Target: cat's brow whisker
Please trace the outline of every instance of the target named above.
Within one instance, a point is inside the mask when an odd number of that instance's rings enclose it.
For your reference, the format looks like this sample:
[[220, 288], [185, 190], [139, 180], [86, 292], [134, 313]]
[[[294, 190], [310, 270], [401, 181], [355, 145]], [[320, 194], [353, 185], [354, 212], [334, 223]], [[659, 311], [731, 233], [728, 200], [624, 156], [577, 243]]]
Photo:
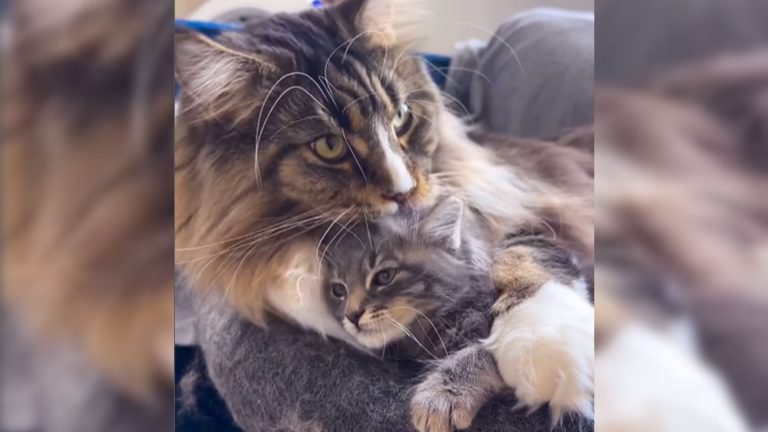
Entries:
[[368, 93], [354, 99], [343, 107], [342, 111], [342, 114], [346, 112], [346, 110], [350, 108], [353, 104], [363, 99], [368, 98], [376, 95], [373, 93]]
[[[327, 110], [323, 104], [318, 99], [302, 86], [298, 85], [293, 85], [284, 90], [276, 99], [272, 105], [259, 129], [256, 139], [255, 148], [255, 169], [257, 173], [257, 180], [260, 186], [261, 182], [261, 178], [259, 173], [258, 160], [258, 149], [261, 142], [261, 138], [268, 122], [268, 121], [281, 99], [291, 91], [296, 90], [302, 91], [318, 104], [323, 110]], [[261, 113], [259, 119], [261, 122]]]
[[416, 42], [412, 41], [404, 45], [400, 53], [396, 59], [394, 65], [390, 69], [389, 76], [385, 85], [389, 86], [394, 78], [397, 68], [402, 60], [405, 58], [410, 58], [409, 51], [410, 47]]
[[[272, 93], [282, 81], [292, 76], [297, 76], [304, 77], [310, 80], [322, 93], [322, 89], [315, 79], [305, 73], [297, 71], [293, 71], [284, 75], [275, 82], [269, 90], [259, 111], [257, 119], [257, 135], [254, 148], [254, 168], [258, 184], [261, 185], [261, 179], [258, 164], [258, 149], [260, 142], [262, 132], [263, 134], [262, 119], [263, 112]], [[309, 92], [304, 89], [304, 91], [314, 99], [324, 108], [324, 106], [312, 96]], [[280, 98], [273, 103], [272, 109], [276, 104]], [[264, 127], [266, 124], [266, 119], [264, 123]]]
[[459, 70], [468, 72], [473, 73], [479, 76], [485, 80], [490, 86], [493, 86], [493, 83], [491, 79], [486, 75], [479, 71], [475, 69], [459, 67], [451, 65], [451, 69], [455, 70]]
[[351, 144], [347, 138], [345, 131], [342, 128], [342, 136], [356, 164], [363, 178], [367, 187], [368, 184], [368, 180], [364, 170], [358, 159], [355, 151]]
[[453, 24], [474, 28], [484, 32], [501, 43], [507, 47], [518, 65], [520, 69], [521, 73], [525, 73], [523, 66], [517, 53], [511, 45], [507, 41], [500, 37], [494, 32], [490, 31], [482, 26], [476, 24], [463, 22], [456, 22]]
[[467, 116], [471, 116], [472, 114], [470, 111], [463, 103], [453, 96], [448, 94], [444, 92], [440, 92], [441, 97], [450, 99], [452, 101], [461, 107], [464, 111]]
[[323, 118], [323, 116], [319, 115], [312, 115], [314, 116], [309, 116], [290, 122], [284, 126], [267, 138], [267, 141], [273, 140], [272, 139], [284, 130], [292, 126], [304, 121], [316, 118]]

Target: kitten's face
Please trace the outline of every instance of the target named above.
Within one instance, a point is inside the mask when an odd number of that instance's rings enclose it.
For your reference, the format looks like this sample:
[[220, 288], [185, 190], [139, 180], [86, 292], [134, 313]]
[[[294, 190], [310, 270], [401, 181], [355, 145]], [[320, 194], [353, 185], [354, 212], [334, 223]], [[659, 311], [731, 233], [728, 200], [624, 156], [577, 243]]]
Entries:
[[454, 229], [446, 230], [444, 225], [436, 226], [434, 218], [428, 218], [420, 223], [379, 224], [344, 237], [342, 241], [334, 243], [324, 255], [324, 292], [329, 309], [356, 341], [367, 348], [375, 349], [418, 332], [412, 329], [417, 320], [424, 319], [418, 325], [428, 326], [428, 316], [438, 309], [445, 307], [471, 285], [465, 263], [459, 258], [455, 234], [459, 224], [457, 213], [453, 213]]
[[[245, 33], [224, 34], [216, 42], [246, 55], [238, 56], [199, 42], [196, 48], [220, 59], [214, 64], [189, 50], [188, 65], [177, 59], [181, 84], [187, 92], [190, 124], [200, 121], [198, 130], [190, 132], [207, 136], [202, 152], [211, 160], [213, 169], [250, 179], [262, 190], [268, 190], [275, 208], [285, 203], [301, 209], [365, 210], [370, 214], [392, 214], [405, 207], [418, 207], [431, 201], [433, 187], [430, 183], [431, 157], [436, 148], [437, 98], [434, 88], [420, 61], [412, 57], [401, 47], [387, 43], [361, 28], [360, 17], [368, 3], [355, 0], [339, 7], [311, 11], [298, 15], [277, 15], [252, 24]], [[187, 67], [211, 69], [200, 73], [197, 86], [194, 73], [183, 76]], [[185, 46], [177, 42], [177, 56], [184, 56]], [[214, 92], [207, 96], [194, 93]], [[216, 78], [216, 73], [230, 76]]]

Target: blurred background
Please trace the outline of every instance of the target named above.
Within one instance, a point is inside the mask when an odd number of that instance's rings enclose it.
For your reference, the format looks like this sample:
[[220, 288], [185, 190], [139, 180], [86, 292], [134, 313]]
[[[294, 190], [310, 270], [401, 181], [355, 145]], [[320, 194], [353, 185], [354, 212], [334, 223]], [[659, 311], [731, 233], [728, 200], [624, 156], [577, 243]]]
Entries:
[[[538, 7], [551, 7], [577, 11], [593, 11], [595, 0], [474, 0], [470, 2], [463, 0], [417, 0], [419, 6], [428, 12], [419, 30], [425, 39], [419, 49], [435, 53], [448, 55], [454, 52], [456, 42], [474, 38], [485, 42], [500, 24], [515, 13]], [[310, 1], [304, 0], [176, 0], [176, 17], [201, 17], [210, 18], [225, 15], [230, 16], [231, 11], [244, 10], [255, 7], [271, 12], [288, 11], [296, 11], [306, 8]]]

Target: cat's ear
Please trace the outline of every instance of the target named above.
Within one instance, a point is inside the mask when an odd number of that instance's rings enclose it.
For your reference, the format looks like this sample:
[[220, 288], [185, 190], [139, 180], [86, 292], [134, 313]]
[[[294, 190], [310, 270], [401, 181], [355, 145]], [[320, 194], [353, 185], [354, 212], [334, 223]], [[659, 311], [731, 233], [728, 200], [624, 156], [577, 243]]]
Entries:
[[444, 247], [453, 253], [461, 247], [461, 231], [464, 206], [461, 200], [453, 197], [449, 197], [437, 204], [421, 222], [420, 227], [420, 234], [424, 242]]
[[360, 33], [367, 33], [370, 40], [381, 45], [388, 46], [404, 45], [419, 37], [419, 27], [426, 13], [421, 0], [347, 0], [336, 6], [342, 18], [349, 23]]
[[265, 78], [276, 73], [276, 66], [267, 59], [259, 54], [248, 52], [236, 44], [238, 35], [215, 40], [197, 32], [188, 31], [177, 34], [175, 41], [175, 78], [181, 89], [187, 96], [188, 101], [210, 117], [221, 117], [240, 112], [247, 104], [248, 98], [254, 96], [252, 92], [259, 78]]

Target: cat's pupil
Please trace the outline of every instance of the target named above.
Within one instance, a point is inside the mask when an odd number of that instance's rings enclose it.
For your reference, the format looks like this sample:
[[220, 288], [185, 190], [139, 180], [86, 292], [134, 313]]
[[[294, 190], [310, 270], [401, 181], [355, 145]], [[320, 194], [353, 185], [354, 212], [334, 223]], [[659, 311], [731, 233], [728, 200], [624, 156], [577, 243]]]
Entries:
[[341, 299], [345, 297], [347, 292], [346, 288], [343, 284], [339, 283], [334, 283], [332, 284], [331, 285], [331, 291], [332, 295], [336, 298]]

